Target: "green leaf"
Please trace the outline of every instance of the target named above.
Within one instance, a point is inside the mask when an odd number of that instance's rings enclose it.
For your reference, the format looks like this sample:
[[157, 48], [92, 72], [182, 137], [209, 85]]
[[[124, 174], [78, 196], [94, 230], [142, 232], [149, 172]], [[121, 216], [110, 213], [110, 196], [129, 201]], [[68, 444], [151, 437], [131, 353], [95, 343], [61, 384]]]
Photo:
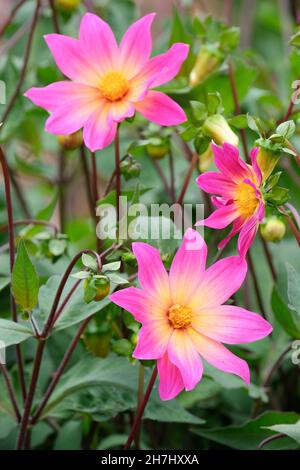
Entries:
[[243, 114], [239, 114], [241, 115], [237, 115], [227, 120], [231, 127], [232, 126], [238, 129], [246, 129], [248, 126], [247, 115]]
[[51, 218], [54, 212], [57, 202], [58, 198], [58, 194], [56, 192], [55, 195], [47, 206], [42, 208], [36, 215], [36, 219], [49, 221]]
[[[299, 419], [297, 414], [292, 412], [282, 412], [268, 411], [260, 416], [241, 425], [232, 425], [225, 427], [221, 427], [210, 429], [198, 428], [193, 430], [194, 433], [205, 438], [234, 449], [249, 450], [256, 450], [260, 442], [264, 439], [272, 435], [273, 433], [264, 427], [280, 424], [295, 424]], [[292, 440], [282, 439], [270, 444], [269, 449], [284, 449], [288, 448], [291, 449], [296, 448], [296, 445]]]
[[114, 262], [108, 263], [102, 266], [102, 272], [104, 273], [108, 271], [116, 271], [120, 269], [121, 263], [120, 261], [116, 261], [118, 262]]
[[212, 93], [208, 93], [207, 98], [207, 110], [209, 115], [220, 114], [223, 112], [222, 99], [220, 93], [216, 92]]
[[289, 44], [295, 47], [300, 47], [300, 31], [297, 31], [291, 38], [289, 42]]
[[17, 257], [14, 266], [12, 276], [12, 290], [16, 303], [24, 310], [30, 311], [36, 306], [38, 299], [39, 283], [39, 279], [35, 269], [29, 257], [23, 240], [20, 240], [18, 247]]
[[222, 50], [226, 52], [230, 52], [238, 46], [240, 39], [240, 29], [237, 27], [229, 27], [231, 28], [226, 28], [220, 35], [220, 45]]
[[65, 252], [67, 245], [67, 244], [66, 240], [52, 239], [49, 243], [49, 250], [52, 255], [56, 256], [60, 256]]
[[291, 337], [296, 339], [300, 339], [300, 329], [295, 320], [293, 313], [286, 305], [284, 301], [280, 295], [278, 289], [274, 286], [273, 290], [272, 295], [271, 303], [273, 312], [275, 317], [282, 327]]
[[17, 423], [16, 422], [11, 416], [6, 414], [2, 412], [0, 412], [0, 440], [3, 439], [9, 435], [11, 431], [17, 427]]
[[300, 274], [295, 270], [293, 266], [287, 263], [288, 283], [288, 295], [289, 303], [290, 303], [289, 307], [294, 310], [300, 315]]
[[281, 205], [285, 203], [289, 200], [290, 196], [289, 188], [285, 188], [277, 186], [274, 188], [269, 192], [265, 194], [265, 200], [277, 206]]
[[8, 276], [4, 276], [2, 277], [1, 275], [0, 280], [0, 291], [2, 290], [10, 284], [11, 278]]
[[[133, 365], [125, 358], [111, 356], [104, 359], [97, 358], [86, 355], [82, 360], [63, 375], [43, 412], [42, 418], [49, 416], [60, 416], [63, 410], [75, 410], [79, 412], [92, 414], [94, 419], [101, 421], [116, 416], [119, 412], [131, 409], [136, 409], [136, 394], [138, 379], [138, 364]], [[193, 423], [202, 424], [203, 420], [193, 415], [184, 409], [177, 400], [164, 402], [160, 400], [157, 394], [156, 384], [144, 414], [144, 419], [151, 419], [159, 421]], [[147, 372], [145, 381], [150, 380]]]
[[191, 101], [190, 103], [193, 115], [196, 120], [196, 121], [200, 121], [200, 122], [206, 119], [207, 115], [207, 109], [204, 103], [197, 101]]
[[81, 450], [82, 432], [82, 424], [80, 420], [75, 421], [70, 421], [65, 423], [60, 429], [57, 436], [54, 446], [54, 450]]
[[292, 424], [279, 424], [271, 426], [265, 427], [263, 428], [273, 431], [277, 433], [282, 433], [286, 435], [294, 440], [299, 444], [300, 444], [300, 421], [299, 419], [296, 423]]
[[82, 262], [84, 266], [88, 268], [94, 272], [97, 272], [98, 270], [98, 265], [95, 257], [85, 253], [83, 253], [82, 256]]
[[21, 324], [11, 321], [4, 319], [0, 319], [0, 341], [3, 341], [6, 347], [11, 345], [18, 344], [27, 339], [34, 336], [33, 331], [29, 328]]
[[276, 128], [276, 133], [282, 135], [285, 139], [289, 139], [294, 133], [296, 128], [295, 124], [293, 120], [289, 120], [282, 123]]
[[258, 117], [254, 117], [249, 114], [247, 114], [247, 117], [248, 127], [259, 135], [261, 136], [264, 134], [264, 130], [261, 122], [259, 118]]

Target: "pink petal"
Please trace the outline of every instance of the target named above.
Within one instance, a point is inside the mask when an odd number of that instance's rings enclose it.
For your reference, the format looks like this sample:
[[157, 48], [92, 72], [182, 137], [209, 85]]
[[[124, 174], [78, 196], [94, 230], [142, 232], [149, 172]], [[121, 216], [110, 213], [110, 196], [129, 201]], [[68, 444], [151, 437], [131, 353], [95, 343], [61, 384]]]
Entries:
[[83, 17], [80, 24], [80, 42], [82, 43], [82, 47], [88, 56], [90, 60], [97, 68], [100, 75], [118, 66], [117, 60], [118, 58], [118, 46], [113, 33], [109, 25], [95, 14], [90, 13], [86, 13]]
[[166, 310], [162, 306], [158, 299], [152, 296], [147, 292], [143, 290], [133, 287], [128, 288], [117, 291], [110, 295], [110, 300], [117, 305], [131, 313], [134, 317], [136, 321], [143, 323], [152, 321], [157, 320], [166, 320]]
[[241, 229], [244, 223], [245, 223], [244, 219], [240, 217], [241, 218], [237, 218], [233, 223], [232, 229], [228, 235], [218, 244], [218, 249], [222, 249], [228, 244], [232, 237], [238, 233]]
[[202, 279], [205, 268], [207, 253], [207, 248], [204, 240], [199, 233], [192, 229], [188, 229], [185, 234], [181, 245], [174, 258], [170, 269], [169, 278], [171, 292], [173, 303], [176, 304], [186, 305], [190, 297], [199, 286]]
[[248, 365], [245, 361], [236, 356], [221, 344], [201, 334], [190, 328], [189, 330], [189, 334], [195, 346], [202, 357], [211, 365], [225, 372], [232, 373], [240, 377], [249, 385], [250, 383], [250, 373]]
[[151, 86], [153, 87], [157, 87], [173, 79], [178, 73], [189, 52], [189, 45], [182, 43], [174, 43], [168, 51], [164, 53], [154, 57], [150, 59], [145, 67], [139, 75], [140, 79], [144, 80], [154, 75], [156, 76]]
[[115, 137], [117, 128], [117, 123], [110, 120], [109, 117], [109, 113], [110, 105], [106, 103], [101, 107], [94, 112], [86, 123], [83, 130], [83, 138], [86, 145], [92, 152], [102, 149], [111, 144]]
[[259, 315], [240, 307], [228, 305], [221, 306], [200, 310], [193, 320], [193, 328], [204, 335], [219, 342], [231, 344], [247, 343], [261, 339], [270, 334], [272, 330], [272, 326]]
[[224, 228], [234, 221], [239, 215], [239, 213], [235, 205], [236, 204], [228, 204], [228, 205], [221, 207], [216, 210], [207, 218], [203, 220], [198, 221], [195, 225], [200, 226], [206, 225], [205, 226], [213, 228], [220, 229]]
[[168, 358], [166, 353], [162, 358], [158, 359], [157, 363], [159, 379], [159, 395], [162, 400], [169, 400], [173, 398], [179, 394], [183, 390], [184, 386], [181, 375], [178, 368], [173, 365]]
[[184, 329], [174, 329], [168, 345], [168, 355], [170, 360], [180, 371], [183, 381], [186, 390], [192, 390], [201, 379], [203, 371], [203, 365], [196, 348], [193, 343], [186, 330]]
[[237, 187], [236, 183], [230, 179], [221, 174], [217, 172], [206, 172], [200, 175], [199, 175], [196, 181], [202, 190], [208, 193], [221, 195], [229, 199], [233, 199], [233, 194]]
[[152, 49], [151, 26], [156, 13], [150, 13], [132, 24], [124, 35], [120, 45], [120, 67], [129, 79], [135, 76], [145, 65], [149, 58]]
[[189, 305], [192, 308], [200, 310], [205, 307], [210, 307], [219, 306], [230, 298], [241, 286], [245, 278], [247, 270], [247, 262], [238, 256], [232, 257], [223, 258], [208, 268], [208, 269], [205, 273], [204, 278], [198, 290], [195, 294]]
[[109, 113], [109, 117], [112, 121], [119, 122], [120, 122], [127, 118], [132, 117], [135, 113], [135, 109], [134, 107], [129, 101], [125, 100], [119, 100], [121, 101], [117, 101], [110, 103]]
[[149, 91], [144, 100], [135, 103], [136, 110], [142, 114], [145, 118], [160, 125], [165, 126], [177, 125], [187, 120], [184, 110], [174, 101], [165, 94], [161, 92], [155, 91]]
[[258, 208], [256, 211], [248, 220], [243, 226], [239, 235], [238, 242], [238, 251], [241, 257], [245, 257], [249, 249], [253, 242], [256, 235], [258, 229], [259, 223], [264, 217], [265, 209], [264, 205], [262, 201], [260, 201]]
[[164, 305], [169, 306], [170, 300], [169, 278], [161, 259], [159, 251], [155, 248], [145, 243], [137, 242], [133, 242], [132, 247], [133, 251], [137, 259], [138, 267], [138, 279], [141, 287], [153, 295]]
[[84, 105], [86, 102], [99, 101], [100, 97], [100, 92], [95, 88], [85, 85], [69, 81], [63, 81], [59, 82], [56, 82], [42, 88], [32, 88], [23, 94], [35, 104], [45, 109], [49, 112], [53, 111], [57, 108], [67, 104], [74, 103], [74, 105], [78, 107]]
[[165, 354], [168, 345], [169, 339], [172, 333], [172, 329], [166, 318], [165, 321], [155, 321], [148, 323], [144, 324], [139, 331], [138, 336], [138, 342], [136, 347], [133, 353], [134, 358], [148, 360], [161, 358]]
[[261, 185], [262, 181], [262, 173], [258, 165], [257, 160], [257, 155], [259, 151], [259, 147], [254, 147], [250, 152], [250, 156], [252, 164], [257, 180], [258, 185]]
[[83, 49], [82, 44], [76, 39], [66, 36], [58, 34], [47, 34], [44, 38], [53, 56], [58, 67], [62, 72], [66, 76], [72, 80], [96, 87], [99, 83], [100, 76], [96, 64], [90, 61], [87, 54], [87, 51]]
[[215, 159], [215, 164], [222, 174], [230, 180], [237, 182], [247, 177], [251, 177], [251, 171], [245, 162], [240, 158], [239, 154], [239, 150], [234, 146], [228, 143], [224, 143], [222, 147], [220, 147], [212, 143], [212, 149], [214, 153]]

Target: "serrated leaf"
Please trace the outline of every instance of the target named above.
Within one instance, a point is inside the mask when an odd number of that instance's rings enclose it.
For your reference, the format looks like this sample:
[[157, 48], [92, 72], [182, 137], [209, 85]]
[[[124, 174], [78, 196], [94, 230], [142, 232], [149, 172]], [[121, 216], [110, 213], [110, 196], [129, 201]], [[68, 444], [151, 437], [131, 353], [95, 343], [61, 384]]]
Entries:
[[35, 269], [29, 257], [23, 240], [20, 240], [16, 259], [13, 270], [12, 277], [12, 290], [16, 303], [24, 310], [32, 310], [36, 305], [38, 300], [39, 284], [39, 279]]

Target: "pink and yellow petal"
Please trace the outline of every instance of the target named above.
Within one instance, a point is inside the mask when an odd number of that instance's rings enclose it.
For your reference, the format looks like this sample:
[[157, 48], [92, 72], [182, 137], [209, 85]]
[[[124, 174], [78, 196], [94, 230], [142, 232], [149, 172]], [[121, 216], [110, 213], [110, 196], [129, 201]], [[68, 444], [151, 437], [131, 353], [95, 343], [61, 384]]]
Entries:
[[192, 326], [196, 331], [216, 341], [228, 344], [234, 344], [247, 343], [259, 340], [269, 335], [272, 330], [271, 324], [257, 314], [240, 307], [228, 305], [221, 305], [221, 306], [209, 308], [201, 310], [194, 316]]
[[190, 301], [189, 306], [196, 311], [200, 310], [205, 307], [212, 307], [221, 305], [229, 299], [241, 286], [245, 278], [247, 270], [247, 263], [241, 257], [235, 256], [237, 257], [229, 257], [221, 259], [211, 266], [208, 269], [205, 273], [203, 280], [198, 290]]
[[206, 172], [200, 175], [199, 175], [196, 181], [200, 188], [204, 191], [211, 194], [217, 194], [227, 198], [228, 199], [232, 199], [235, 191], [236, 191], [237, 187], [236, 183], [223, 175], [223, 174], [216, 172]]
[[90, 61], [94, 64], [100, 76], [118, 67], [118, 55], [119, 53], [118, 46], [113, 33], [109, 25], [95, 14], [90, 13], [86, 13], [81, 20], [80, 29], [80, 40], [82, 47]]
[[225, 177], [234, 182], [239, 182], [243, 179], [251, 176], [251, 171], [246, 163], [240, 158], [239, 154], [239, 150], [234, 146], [225, 142], [222, 147], [212, 144], [212, 149], [214, 154], [216, 166], [223, 175]]
[[145, 118], [160, 125], [164, 126], [168, 126], [177, 125], [182, 123], [186, 121], [186, 117], [185, 113], [181, 107], [173, 100], [165, 94], [161, 92], [155, 91], [149, 91], [145, 98], [141, 101], [135, 103], [136, 110], [142, 114]]
[[170, 269], [169, 278], [172, 299], [174, 304], [186, 305], [191, 297], [202, 281], [205, 269], [207, 253], [207, 247], [204, 240], [199, 233], [192, 229], [188, 229], [185, 234], [181, 245], [174, 258]]
[[120, 122], [127, 118], [133, 117], [135, 113], [135, 108], [132, 103], [128, 101], [123, 99], [123, 100], [116, 101], [111, 103], [109, 109], [109, 119], [116, 122]]
[[123, 36], [120, 46], [120, 51], [119, 64], [120, 68], [124, 73], [128, 79], [133, 78], [144, 67], [148, 60], [152, 49], [151, 26], [156, 13], [150, 13], [132, 24]]
[[172, 334], [172, 329], [166, 318], [164, 321], [156, 321], [148, 322], [143, 325], [139, 331], [138, 336], [138, 342], [136, 347], [133, 353], [133, 357], [137, 359], [145, 360], [158, 359], [162, 357], [167, 350], [169, 340]]
[[88, 57], [79, 40], [59, 34], [47, 34], [44, 38], [51, 52], [58, 67], [64, 75], [72, 80], [88, 85], [97, 87], [100, 77], [99, 72], [96, 66]]
[[232, 203], [227, 205], [220, 207], [211, 214], [208, 218], [199, 221], [194, 225], [199, 226], [206, 226], [212, 228], [221, 229], [227, 227], [231, 223], [237, 218], [239, 217], [239, 213], [238, 209], [234, 203]]
[[157, 298], [161, 304], [167, 307], [170, 305], [170, 292], [168, 275], [161, 259], [159, 251], [155, 248], [145, 243], [139, 242], [134, 242], [132, 245], [133, 252], [137, 258], [138, 268], [138, 279], [142, 288], [146, 290]]
[[190, 328], [188, 333], [194, 345], [198, 352], [203, 358], [205, 360], [214, 367], [224, 372], [235, 374], [243, 379], [246, 384], [250, 385], [250, 373], [248, 365], [245, 361], [236, 356], [220, 343], [197, 332], [192, 328]]
[[168, 355], [169, 359], [179, 370], [186, 390], [192, 390], [198, 383], [202, 379], [203, 367], [201, 359], [193, 342], [185, 329], [174, 329], [168, 344]]
[[117, 123], [109, 119], [109, 112], [110, 106], [104, 100], [102, 107], [99, 107], [90, 117], [84, 126], [83, 133], [83, 138], [86, 145], [92, 152], [102, 149], [111, 144], [115, 137], [117, 128]]
[[169, 359], [167, 353], [164, 356], [157, 360], [157, 364], [159, 379], [159, 387], [158, 389], [160, 398], [163, 400], [168, 400], [172, 399], [178, 395], [184, 388], [184, 384], [179, 370]]
[[110, 295], [110, 300], [117, 305], [131, 313], [134, 316], [135, 320], [141, 323], [150, 322], [155, 320], [159, 320], [163, 321], [166, 320], [166, 311], [156, 297], [152, 296], [147, 292], [141, 289], [133, 287], [128, 288], [117, 291]]

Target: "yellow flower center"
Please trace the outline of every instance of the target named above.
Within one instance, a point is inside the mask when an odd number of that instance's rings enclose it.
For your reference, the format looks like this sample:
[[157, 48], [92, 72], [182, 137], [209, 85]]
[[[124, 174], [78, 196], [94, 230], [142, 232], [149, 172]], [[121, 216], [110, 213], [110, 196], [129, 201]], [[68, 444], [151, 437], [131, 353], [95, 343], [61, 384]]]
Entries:
[[190, 326], [192, 321], [192, 309], [186, 306], [183, 306], [179, 304], [175, 304], [169, 308], [168, 313], [168, 318], [174, 328], [186, 328]]
[[240, 183], [236, 192], [235, 198], [235, 202], [238, 207], [240, 213], [243, 217], [248, 218], [254, 213], [257, 207], [259, 202], [254, 188], [250, 185], [245, 182]]
[[115, 101], [119, 100], [124, 97], [124, 95], [128, 92], [129, 88], [129, 83], [122, 73], [118, 72], [109, 72], [102, 78], [99, 87], [101, 93], [103, 97], [110, 101]]

